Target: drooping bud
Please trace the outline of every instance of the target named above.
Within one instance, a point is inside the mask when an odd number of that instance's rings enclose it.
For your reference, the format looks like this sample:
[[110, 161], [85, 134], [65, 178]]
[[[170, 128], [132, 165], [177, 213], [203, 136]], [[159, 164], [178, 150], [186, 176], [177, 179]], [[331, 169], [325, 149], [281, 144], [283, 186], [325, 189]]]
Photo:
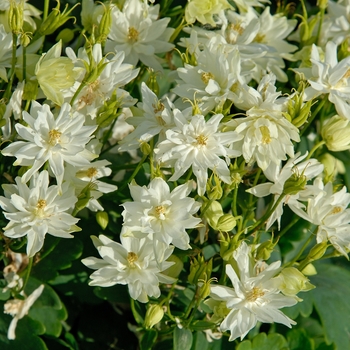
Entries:
[[327, 147], [331, 151], [338, 152], [350, 149], [350, 128], [349, 119], [345, 118], [338, 115], [334, 115], [334, 116], [327, 120], [323, 125], [321, 130], [321, 134], [324, 141]]
[[105, 230], [108, 224], [109, 220], [108, 213], [104, 211], [98, 211], [96, 215], [96, 220], [97, 222], [103, 230]]
[[161, 321], [164, 315], [164, 312], [163, 307], [157, 304], [150, 304], [146, 312], [145, 318], [143, 326], [147, 329], [149, 329]]

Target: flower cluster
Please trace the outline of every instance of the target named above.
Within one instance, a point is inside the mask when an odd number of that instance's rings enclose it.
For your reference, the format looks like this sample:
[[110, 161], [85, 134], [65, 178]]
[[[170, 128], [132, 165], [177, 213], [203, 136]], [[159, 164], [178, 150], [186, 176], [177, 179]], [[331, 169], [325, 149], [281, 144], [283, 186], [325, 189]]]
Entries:
[[[47, 0], [41, 12], [27, 0], [2, 0], [0, 4], [0, 128], [1, 174], [0, 261], [3, 270], [0, 280], [0, 300], [4, 300], [4, 320], [8, 328], [7, 338], [23, 349], [24, 319], [31, 318], [38, 334], [49, 339], [59, 338], [63, 322], [65, 335], [57, 341], [68, 348], [79, 348], [73, 334], [83, 342], [92, 340], [69, 318], [65, 321], [65, 308], [55, 291], [67, 298], [78, 293], [75, 283], [89, 283], [97, 297], [108, 300], [124, 322], [132, 315], [136, 324], [128, 324], [141, 349], [168, 348], [172, 336], [174, 349], [199, 348], [204, 341], [216, 342], [215, 348], [227, 347], [226, 341], [238, 343], [246, 337], [254, 343], [263, 329], [279, 333], [286, 349], [303, 345], [290, 343], [293, 333], [281, 326], [259, 325], [277, 323], [290, 328], [296, 325], [298, 294], [315, 288], [307, 276], [317, 273], [319, 259], [334, 257], [348, 258], [350, 247], [350, 198], [347, 173], [350, 145], [350, 55], [349, 51], [350, 1], [320, 1], [312, 7], [314, 15], [308, 16], [309, 4], [303, 0], [299, 8], [281, 1], [270, 5], [269, 0], [180, 0], [181, 6], [166, 0], [82, 1], [81, 13], [76, 6], [56, 4], [50, 13]], [[325, 322], [324, 313], [314, 297], [316, 322]], [[39, 306], [47, 304], [56, 312], [45, 317]], [[320, 349], [334, 340], [331, 333], [324, 336]], [[307, 336], [303, 329], [296, 328], [300, 340]], [[102, 345], [111, 349], [115, 342]], [[123, 338], [118, 332], [113, 341]]]

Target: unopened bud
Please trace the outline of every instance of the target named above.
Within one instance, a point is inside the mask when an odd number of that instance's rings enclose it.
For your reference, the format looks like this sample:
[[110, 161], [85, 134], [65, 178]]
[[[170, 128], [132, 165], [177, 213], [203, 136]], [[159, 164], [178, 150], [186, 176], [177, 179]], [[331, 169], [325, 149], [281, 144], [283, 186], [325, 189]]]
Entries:
[[274, 241], [273, 243], [273, 237], [271, 240], [267, 241], [264, 242], [259, 245], [256, 252], [256, 259], [259, 260], [268, 260], [270, 257], [275, 247], [278, 242], [278, 238], [275, 243]]
[[97, 36], [96, 42], [98, 42], [102, 44], [104, 44], [107, 39], [108, 34], [109, 35], [112, 22], [112, 14], [111, 16], [112, 10], [112, 6], [101, 3], [103, 5], [104, 11], [102, 16], [98, 27], [97, 28], [97, 33], [96, 38]]
[[190, 266], [190, 273], [188, 277], [188, 281], [192, 284], [197, 285], [198, 281], [202, 280], [207, 281], [210, 277], [212, 270], [212, 259], [210, 259], [207, 263], [205, 260], [203, 256], [198, 256], [198, 260], [194, 258]]
[[338, 115], [335, 115], [324, 123], [321, 130], [321, 134], [324, 141], [327, 147], [331, 151], [338, 152], [350, 149], [350, 128], [349, 119], [345, 118]]
[[158, 75], [152, 70], [154, 69], [149, 69], [150, 73], [150, 75], [146, 83], [146, 84], [149, 88], [151, 90], [155, 93], [155, 95], [159, 96], [159, 91], [160, 91], [158, 82], [156, 76]]
[[221, 185], [221, 180], [214, 174], [212, 174], [208, 181], [206, 185], [206, 192], [209, 199], [214, 200], [220, 199], [222, 197], [223, 191]]
[[288, 195], [288, 194], [292, 195], [296, 194], [305, 188], [307, 181], [307, 180], [306, 176], [302, 174], [298, 174], [294, 173], [289, 179], [287, 179], [284, 185], [283, 192], [284, 195]]
[[310, 251], [306, 259], [308, 259], [310, 262], [321, 259], [325, 253], [327, 249], [328, 246], [327, 241], [325, 241], [315, 245]]
[[151, 151], [151, 147], [147, 142], [141, 141], [140, 144], [140, 148], [141, 152], [145, 155], [149, 155], [150, 154], [152, 150]]
[[108, 213], [104, 211], [98, 211], [96, 215], [96, 220], [97, 222], [103, 230], [105, 230], [108, 224], [109, 220]]
[[15, 1], [10, 1], [10, 6], [8, 14], [9, 27], [14, 34], [18, 34], [22, 31], [23, 25], [24, 0], [23, 2], [23, 0], [18, 3]]
[[64, 29], [60, 31], [56, 38], [56, 41], [58, 41], [62, 40], [63, 43], [66, 44], [70, 42], [74, 39], [74, 31], [69, 28], [64, 28]]
[[147, 309], [144, 322], [144, 326], [146, 329], [150, 329], [151, 328], [162, 320], [164, 313], [162, 306], [161, 306], [157, 304], [151, 304], [153, 305], [149, 305], [148, 309]]
[[228, 232], [232, 230], [236, 225], [236, 219], [230, 214], [224, 214], [218, 219], [217, 224], [217, 230], [219, 231], [223, 231]]

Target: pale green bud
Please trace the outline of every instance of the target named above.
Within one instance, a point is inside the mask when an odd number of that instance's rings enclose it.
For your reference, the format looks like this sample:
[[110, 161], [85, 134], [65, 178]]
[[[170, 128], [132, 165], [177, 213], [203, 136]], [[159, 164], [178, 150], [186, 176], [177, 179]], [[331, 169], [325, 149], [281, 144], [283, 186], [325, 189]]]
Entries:
[[97, 222], [103, 230], [105, 230], [108, 224], [109, 220], [108, 213], [104, 211], [98, 211], [96, 215], [96, 220]]
[[302, 291], [308, 291], [316, 287], [310, 283], [308, 278], [302, 273], [297, 269], [293, 267], [284, 268], [277, 278], [278, 278], [280, 282], [279, 287], [283, 294], [290, 296], [294, 296]]
[[151, 90], [155, 93], [155, 95], [159, 96], [159, 85], [156, 77], [157, 75], [158, 74], [154, 72], [153, 69], [149, 69], [150, 73], [150, 75], [146, 83], [146, 84], [149, 88]]
[[275, 243], [274, 241], [273, 243], [273, 237], [272, 239], [264, 242], [259, 245], [256, 252], [256, 259], [259, 260], [268, 260], [270, 257], [275, 247], [278, 242], [278, 238]]
[[45, 20], [44, 20], [39, 29], [39, 33], [42, 35], [49, 35], [53, 33], [68, 20], [70, 19], [74, 19], [75, 21], [75, 16], [69, 16], [73, 9], [79, 5], [79, 4], [74, 5], [69, 11], [68, 9], [68, 5], [67, 3], [64, 10], [61, 14], [60, 7], [60, 0], [56, 0], [57, 4], [58, 5], [54, 8], [53, 8], [51, 12]]
[[74, 31], [69, 28], [64, 28], [64, 29], [60, 31], [56, 38], [56, 42], [57, 41], [63, 40], [61, 41], [66, 44], [70, 42], [74, 39]]
[[23, 47], [27, 47], [30, 44], [31, 40], [32, 39], [30, 34], [28, 33], [22, 33], [20, 37], [20, 42]]
[[221, 182], [219, 178], [214, 174], [213, 173], [207, 182], [206, 187], [206, 191], [208, 198], [214, 200], [219, 199], [222, 197], [223, 191], [221, 186]]
[[[224, 215], [223, 210], [221, 204], [217, 201], [212, 201], [209, 206], [207, 210], [205, 212], [204, 216], [208, 223], [212, 228], [217, 229], [217, 223], [220, 217]], [[204, 202], [203, 204], [204, 208], [206, 206], [206, 202]]]
[[108, 4], [106, 5], [102, 3], [101, 4], [103, 5], [104, 11], [98, 26], [97, 29], [97, 37], [96, 42], [104, 44], [107, 39], [108, 34], [109, 34], [112, 22], [112, 18], [111, 14], [112, 10], [112, 6]]
[[326, 153], [322, 155], [322, 156], [319, 160], [324, 166], [324, 171], [325, 175], [324, 179], [324, 183], [331, 182], [333, 182], [334, 178], [336, 177], [338, 173], [343, 174], [345, 173], [345, 168], [344, 163], [340, 160], [336, 158], [329, 153]]
[[321, 259], [325, 253], [327, 249], [328, 246], [327, 241], [323, 241], [325, 242], [318, 243], [311, 249], [306, 259], [310, 261], [310, 262]]
[[296, 194], [305, 188], [307, 181], [306, 176], [302, 174], [298, 174], [294, 173], [289, 179], [287, 179], [284, 185], [283, 192], [284, 195], [288, 195], [288, 194], [292, 195]]
[[14, 34], [19, 34], [22, 30], [23, 26], [24, 6], [24, 2], [23, 0], [18, 3], [15, 1], [10, 1], [10, 7], [8, 13], [8, 18], [9, 26], [11, 30]]
[[199, 255], [197, 260], [195, 257], [191, 262], [190, 269], [190, 273], [188, 277], [188, 281], [192, 284], [196, 285], [201, 281], [207, 281], [210, 277], [212, 270], [212, 259], [206, 262], [203, 256]]
[[312, 276], [317, 274], [317, 271], [315, 267], [311, 262], [310, 264], [309, 264], [301, 271], [304, 275], [308, 276]]
[[236, 235], [232, 237], [231, 238], [229, 234], [225, 234], [221, 232], [219, 241], [220, 243], [220, 255], [224, 261], [228, 261], [232, 259], [233, 257], [233, 252], [237, 249], [240, 244], [239, 239], [239, 235]]
[[324, 141], [328, 149], [335, 152], [342, 151], [350, 149], [350, 128], [349, 119], [336, 115], [326, 121], [323, 125], [321, 130], [321, 134]]
[[141, 141], [140, 144], [140, 148], [141, 152], [145, 155], [149, 155], [152, 151], [151, 147], [147, 142]]
[[317, 4], [321, 10], [325, 10], [327, 8], [328, 4], [328, 0], [318, 0], [317, 3]]
[[164, 315], [164, 312], [163, 307], [157, 304], [150, 304], [146, 312], [145, 318], [143, 326], [145, 327], [143, 328], [149, 329], [161, 321]]
[[230, 214], [224, 214], [219, 218], [217, 222], [216, 227], [218, 231], [223, 231], [228, 232], [232, 230], [236, 225], [236, 219]]

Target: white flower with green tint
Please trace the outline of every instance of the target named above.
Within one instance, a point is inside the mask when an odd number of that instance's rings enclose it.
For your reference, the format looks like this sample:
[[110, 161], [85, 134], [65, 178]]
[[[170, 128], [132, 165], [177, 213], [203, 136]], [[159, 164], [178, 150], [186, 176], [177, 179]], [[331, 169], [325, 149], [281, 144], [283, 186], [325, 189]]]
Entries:
[[73, 217], [69, 212], [74, 206], [77, 200], [72, 191], [65, 186], [63, 195], [58, 195], [58, 185], [49, 186], [49, 178], [47, 170], [33, 176], [30, 186], [23, 184], [20, 177], [16, 177], [16, 185], [8, 184], [3, 186], [5, 197], [0, 196], [0, 205], [4, 212], [5, 218], [10, 222], [3, 228], [5, 236], [14, 239], [27, 236], [27, 255], [31, 257], [35, 255], [43, 246], [45, 237], [47, 233], [56, 237], [69, 238], [73, 237], [70, 233], [81, 230], [75, 224], [80, 220]]
[[78, 113], [72, 113], [70, 105], [64, 102], [56, 118], [50, 110], [50, 108], [47, 104], [42, 105], [33, 100], [30, 114], [24, 110], [23, 115], [23, 119], [27, 124], [27, 126], [17, 123], [15, 127], [19, 135], [24, 141], [17, 141], [11, 144], [2, 151], [2, 154], [6, 156], [13, 156], [17, 158], [14, 165], [29, 166], [31, 168], [23, 174], [21, 181], [25, 184], [47, 161], [50, 169], [56, 178], [59, 188], [62, 184], [64, 173], [64, 164], [68, 163], [75, 166], [84, 166], [89, 164], [89, 161], [97, 156], [93, 154], [84, 148], [91, 138], [96, 126], [85, 126], [85, 117]]
[[[83, 264], [92, 269], [96, 270], [90, 277], [89, 285], [94, 286], [109, 287], [118, 284], [127, 285], [131, 298], [144, 303], [148, 301], [148, 297], [158, 298], [161, 294], [159, 286], [159, 283], [172, 283], [176, 280], [161, 273], [174, 263], [165, 261], [172, 253], [174, 247], [167, 247], [161, 243], [157, 244], [148, 238], [140, 239], [121, 234], [121, 243], [115, 242], [102, 234], [99, 237], [91, 236], [94, 244], [102, 258], [89, 257], [82, 260]], [[162, 261], [156, 260], [154, 252], [154, 244], [156, 244], [158, 254], [163, 257]]]
[[256, 326], [257, 322], [270, 323], [276, 322], [290, 327], [296, 323], [279, 310], [280, 308], [294, 306], [297, 302], [295, 298], [283, 295], [276, 285], [273, 279], [280, 271], [281, 262], [277, 261], [269, 265], [265, 264], [262, 265], [258, 263], [253, 267], [250, 258], [250, 247], [243, 241], [240, 246], [234, 253], [233, 257], [237, 265], [237, 271], [229, 264], [226, 265], [226, 273], [232, 282], [233, 288], [220, 285], [212, 285], [210, 295], [214, 300], [225, 302], [228, 313], [220, 325], [220, 330], [223, 332], [229, 330], [231, 334], [229, 340], [232, 341], [239, 337], [242, 340], [248, 333], [252, 329]]

